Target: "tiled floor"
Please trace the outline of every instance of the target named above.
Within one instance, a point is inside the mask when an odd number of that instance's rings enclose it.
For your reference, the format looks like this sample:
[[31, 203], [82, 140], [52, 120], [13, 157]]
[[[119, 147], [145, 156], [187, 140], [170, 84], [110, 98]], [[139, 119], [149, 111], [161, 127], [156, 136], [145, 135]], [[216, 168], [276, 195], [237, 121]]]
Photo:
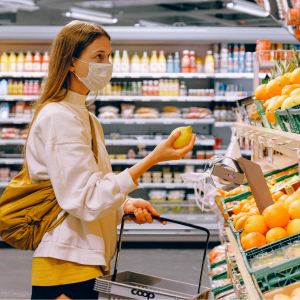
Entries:
[[[162, 277], [194, 284], [198, 284], [200, 273], [203, 252], [202, 250], [162, 249], [123, 249], [120, 256], [120, 262], [118, 270], [129, 270], [151, 275]], [[33, 252], [10, 249], [0, 249], [0, 299], [30, 299], [31, 295], [31, 270], [32, 256]], [[207, 274], [207, 266], [205, 266], [203, 278], [203, 286], [209, 286], [209, 282]]]

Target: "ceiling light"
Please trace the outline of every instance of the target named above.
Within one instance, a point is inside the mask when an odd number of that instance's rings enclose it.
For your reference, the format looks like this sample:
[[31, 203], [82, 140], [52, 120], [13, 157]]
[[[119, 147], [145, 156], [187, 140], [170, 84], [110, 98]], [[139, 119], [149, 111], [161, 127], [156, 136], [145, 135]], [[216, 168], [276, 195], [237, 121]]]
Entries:
[[236, 1], [236, 0], [231, 3], [227, 3], [226, 6], [227, 9], [238, 11], [243, 13], [253, 15], [259, 17], [265, 17], [269, 16], [269, 13], [262, 8], [262, 7], [257, 4], [248, 3], [245, 1]]
[[113, 15], [108, 13], [90, 10], [77, 8], [75, 7], [71, 7], [69, 12], [64, 13], [63, 16], [64, 16], [76, 19], [80, 19], [97, 23], [104, 24], [114, 24], [118, 22], [118, 18], [113, 18]]
[[35, 4], [35, 1], [31, 0], [0, 0], [0, 5], [4, 5], [6, 7], [11, 9], [12, 10], [16, 10], [33, 11], [40, 9], [38, 8], [40, 7]]

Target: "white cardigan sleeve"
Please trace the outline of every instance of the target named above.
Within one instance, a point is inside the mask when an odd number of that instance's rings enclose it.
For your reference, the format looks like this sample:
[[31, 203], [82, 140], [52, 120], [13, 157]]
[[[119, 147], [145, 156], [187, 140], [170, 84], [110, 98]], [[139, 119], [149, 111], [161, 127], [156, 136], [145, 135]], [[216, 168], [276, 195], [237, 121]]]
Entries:
[[80, 120], [75, 116], [69, 113], [63, 111], [55, 114], [48, 114], [44, 115], [42, 120], [39, 120], [39, 130], [44, 142], [46, 164], [57, 200], [62, 209], [74, 216], [85, 221], [91, 221], [102, 218], [113, 212], [119, 213], [120, 208], [126, 200], [126, 195], [132, 191], [138, 188], [132, 179], [127, 169], [117, 175], [113, 173], [104, 174], [100, 172], [93, 155], [89, 141], [89, 136]]

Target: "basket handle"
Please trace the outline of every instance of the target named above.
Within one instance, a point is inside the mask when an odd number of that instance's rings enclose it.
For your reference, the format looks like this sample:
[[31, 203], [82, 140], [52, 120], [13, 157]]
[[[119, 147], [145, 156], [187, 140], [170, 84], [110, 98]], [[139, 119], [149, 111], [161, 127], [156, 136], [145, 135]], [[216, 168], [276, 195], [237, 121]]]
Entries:
[[[177, 224], [188, 227], [203, 231], [205, 231], [207, 235], [205, 247], [203, 257], [200, 275], [198, 290], [198, 294], [200, 293], [201, 283], [202, 282], [204, 263], [205, 265], [206, 254], [208, 246], [210, 234], [209, 230], [206, 228], [192, 224], [187, 223], [162, 217], [159, 217], [152, 215], [152, 218], [156, 220], [164, 221]], [[136, 216], [132, 213], [128, 213], [123, 215], [120, 232], [119, 238], [117, 246], [116, 260], [115, 262], [114, 273], [112, 277], [112, 281], [116, 280], [118, 264], [119, 262], [119, 257], [121, 249], [122, 244], [122, 240], [124, 229], [125, 218], [128, 216], [130, 217], [134, 217]]]

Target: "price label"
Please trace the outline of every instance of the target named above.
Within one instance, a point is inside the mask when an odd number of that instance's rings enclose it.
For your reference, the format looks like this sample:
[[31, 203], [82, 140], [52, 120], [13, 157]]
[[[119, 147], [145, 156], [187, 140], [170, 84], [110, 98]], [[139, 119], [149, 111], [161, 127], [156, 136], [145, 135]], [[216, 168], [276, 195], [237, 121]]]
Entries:
[[254, 161], [255, 161], [255, 142], [253, 138], [251, 141], [251, 160]]
[[273, 164], [273, 148], [272, 147], [268, 147], [268, 162], [271, 164]]
[[239, 141], [240, 148], [244, 147], [243, 146], [243, 138], [244, 137], [240, 136]]
[[263, 143], [261, 142], [259, 142], [259, 158], [262, 159], [263, 159]]

